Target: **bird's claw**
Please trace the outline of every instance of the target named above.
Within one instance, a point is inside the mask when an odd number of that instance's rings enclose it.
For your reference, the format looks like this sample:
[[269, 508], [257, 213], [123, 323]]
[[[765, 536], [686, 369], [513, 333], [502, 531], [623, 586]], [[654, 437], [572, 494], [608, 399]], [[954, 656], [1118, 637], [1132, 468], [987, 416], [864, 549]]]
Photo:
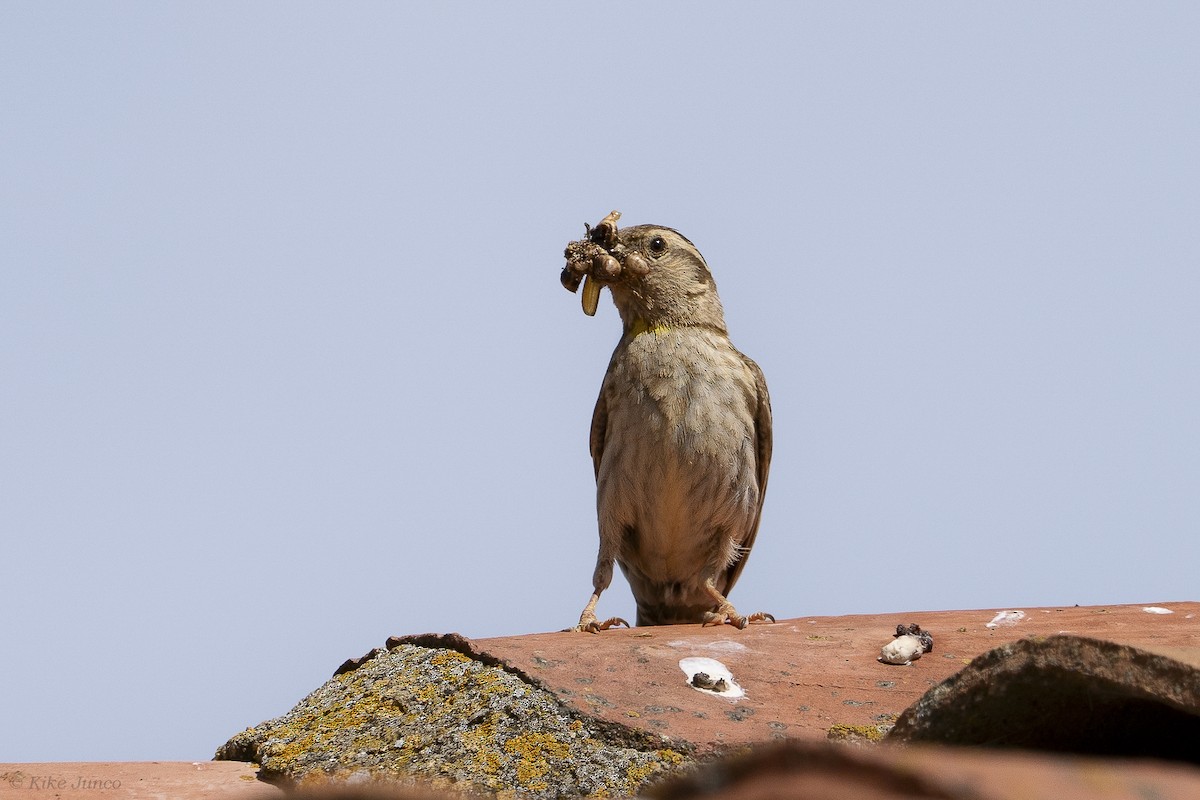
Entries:
[[598, 621], [594, 616], [590, 619], [581, 619], [578, 625], [568, 629], [564, 632], [588, 632], [594, 634], [604, 630], [607, 630], [618, 625], [622, 625], [627, 628], [631, 627], [628, 622], [621, 618], [617, 617], [612, 617], [602, 622]]
[[773, 615], [765, 612], [755, 612], [748, 616], [741, 616], [731, 605], [726, 608], [720, 608], [715, 611], [705, 613], [701, 627], [729, 624], [739, 629], [744, 629], [752, 622], [770, 621], [772, 624], [776, 621]]

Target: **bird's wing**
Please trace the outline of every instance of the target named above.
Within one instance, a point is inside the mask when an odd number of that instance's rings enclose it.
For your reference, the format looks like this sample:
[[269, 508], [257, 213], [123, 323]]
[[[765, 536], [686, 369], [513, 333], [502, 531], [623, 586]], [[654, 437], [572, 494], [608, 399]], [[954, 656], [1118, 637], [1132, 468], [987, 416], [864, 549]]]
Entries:
[[728, 594], [740, 575], [757, 535], [767, 484], [773, 445], [772, 424], [772, 414], [768, 390], [763, 372], [753, 360], [743, 355], [741, 356], [753, 378], [755, 385], [754, 433], [756, 448], [756, 474], [758, 486], [758, 503], [746, 537], [740, 544], [741, 557], [727, 569], [724, 593]]
[[605, 441], [605, 437], [607, 425], [607, 403], [605, 390], [602, 386], [594, 409], [590, 434], [590, 452], [593, 460], [595, 475], [598, 479]]

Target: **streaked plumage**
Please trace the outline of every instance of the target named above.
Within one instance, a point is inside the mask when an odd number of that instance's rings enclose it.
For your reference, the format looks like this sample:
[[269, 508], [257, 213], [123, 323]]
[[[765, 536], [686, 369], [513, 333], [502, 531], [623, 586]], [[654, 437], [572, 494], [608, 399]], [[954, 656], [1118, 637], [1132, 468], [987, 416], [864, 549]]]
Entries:
[[637, 602], [637, 625], [728, 622], [739, 627], [770, 615], [741, 616], [726, 598], [741, 573], [758, 530], [772, 449], [771, 412], [766, 382], [759, 367], [730, 343], [716, 286], [702, 256], [688, 239], [669, 227], [643, 225], [617, 231], [612, 214], [588, 237], [618, 260], [620, 270], [598, 255], [568, 263], [563, 282], [569, 286], [568, 273], [609, 286], [623, 323], [623, 333], [609, 364], [591, 422], [591, 452], [595, 469], [600, 545], [593, 581], [594, 592], [575, 629], [596, 631], [620, 621], [597, 622], [594, 611], [599, 594], [610, 584], [614, 560], [625, 573]]

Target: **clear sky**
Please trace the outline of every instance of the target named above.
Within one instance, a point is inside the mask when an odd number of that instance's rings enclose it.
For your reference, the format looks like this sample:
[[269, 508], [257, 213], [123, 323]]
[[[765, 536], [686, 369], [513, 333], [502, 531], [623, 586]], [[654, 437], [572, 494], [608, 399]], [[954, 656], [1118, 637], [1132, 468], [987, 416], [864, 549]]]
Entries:
[[[593, 403], [620, 325], [607, 294], [595, 319], [559, 283], [563, 246], [615, 207], [626, 224], [668, 224], [694, 240], [714, 270], [734, 342], [764, 368], [774, 400], [775, 454], [759, 539], [732, 600], [783, 617], [940, 609], [995, 609], [1200, 599], [1200, 6], [1195, 3], [818, 4], [589, 4], [5, 2], [0, 11], [0, 584], [0, 760], [203, 759], [237, 730], [286, 711], [341, 664], [395, 634], [457, 631], [473, 638], [556, 630], [574, 623], [588, 597], [597, 541], [588, 431]], [[633, 616], [628, 588], [619, 577], [600, 602], [599, 614]]]

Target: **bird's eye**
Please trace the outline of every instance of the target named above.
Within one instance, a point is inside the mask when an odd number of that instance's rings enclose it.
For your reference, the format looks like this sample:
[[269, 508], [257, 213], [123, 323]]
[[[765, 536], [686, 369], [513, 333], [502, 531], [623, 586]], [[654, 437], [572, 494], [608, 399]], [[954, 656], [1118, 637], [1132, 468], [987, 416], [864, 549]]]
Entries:
[[649, 241], [648, 246], [649, 253], [653, 256], [660, 256], [667, 251], [667, 244], [664, 238], [660, 236], [655, 236]]

